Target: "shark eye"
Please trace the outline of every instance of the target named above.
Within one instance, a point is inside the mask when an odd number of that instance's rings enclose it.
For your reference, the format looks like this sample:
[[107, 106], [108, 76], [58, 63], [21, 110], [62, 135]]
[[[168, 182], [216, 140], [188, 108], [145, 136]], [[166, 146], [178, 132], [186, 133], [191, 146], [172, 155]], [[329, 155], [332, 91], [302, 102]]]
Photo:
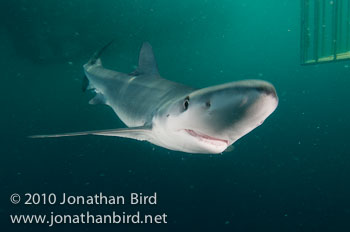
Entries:
[[207, 101], [206, 104], [207, 107], [209, 108], [211, 105], [210, 101]]
[[184, 110], [187, 110], [189, 105], [189, 98], [188, 95], [185, 99], [183, 104]]

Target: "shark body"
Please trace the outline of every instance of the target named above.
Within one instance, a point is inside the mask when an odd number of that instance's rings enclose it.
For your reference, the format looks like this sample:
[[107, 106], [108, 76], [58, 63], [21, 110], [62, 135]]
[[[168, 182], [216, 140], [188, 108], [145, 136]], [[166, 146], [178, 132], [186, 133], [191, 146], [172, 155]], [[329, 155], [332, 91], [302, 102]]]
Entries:
[[48, 135], [37, 135], [31, 137], [40, 138], [86, 135], [93, 135], [116, 136], [148, 141], [159, 146], [172, 150], [193, 153], [220, 153], [240, 138], [261, 124], [276, 108], [278, 104], [278, 99], [275, 89], [270, 83], [259, 80], [251, 80], [237, 81], [201, 89], [197, 89], [165, 79], [160, 76], [150, 43], [144, 43], [140, 52], [138, 68], [134, 72], [127, 74], [104, 68], [99, 57], [103, 51], [109, 44], [95, 54], [84, 66], [85, 77], [83, 89], [93, 89], [96, 93], [94, 98], [90, 100], [90, 104], [105, 104], [111, 107], [116, 114], [125, 124], [127, 128]]

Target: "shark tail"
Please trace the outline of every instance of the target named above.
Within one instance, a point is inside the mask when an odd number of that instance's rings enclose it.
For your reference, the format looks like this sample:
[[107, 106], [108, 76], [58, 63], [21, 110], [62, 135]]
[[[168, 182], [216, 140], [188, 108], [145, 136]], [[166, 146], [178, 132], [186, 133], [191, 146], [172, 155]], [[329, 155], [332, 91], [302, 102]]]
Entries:
[[[101, 63], [100, 58], [102, 54], [114, 41], [114, 39], [113, 39], [105, 45], [100, 49], [93, 54], [93, 55], [87, 63], [86, 65], [89, 66], [96, 65], [101, 65]], [[89, 81], [86, 75], [84, 74], [82, 82], [82, 91], [85, 92], [89, 87]]]
[[103, 52], [114, 42], [114, 39], [112, 40], [102, 47], [102, 48], [95, 52], [88, 62], [87, 64], [89, 65], [93, 65], [100, 62], [98, 62], [98, 61]]

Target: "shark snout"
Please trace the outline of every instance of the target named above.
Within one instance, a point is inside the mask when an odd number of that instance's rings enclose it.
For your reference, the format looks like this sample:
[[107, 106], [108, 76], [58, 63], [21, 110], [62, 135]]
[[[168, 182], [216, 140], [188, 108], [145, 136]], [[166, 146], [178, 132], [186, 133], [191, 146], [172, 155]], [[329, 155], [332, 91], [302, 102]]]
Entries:
[[251, 80], [249, 81], [243, 81], [242, 86], [237, 88], [245, 88], [245, 90], [242, 90], [242, 94], [246, 96], [251, 101], [247, 101], [250, 102], [245, 110], [255, 115], [263, 114], [267, 117], [271, 113], [272, 113], [278, 104], [278, 97], [274, 86], [268, 82], [259, 80]]
[[277, 94], [275, 88], [271, 85], [267, 86], [260, 86], [253, 88], [257, 91], [262, 94], [265, 94], [277, 99]]
[[237, 83], [235, 87], [241, 90], [242, 92], [247, 91], [255, 91], [259, 93], [261, 95], [269, 96], [275, 99], [278, 99], [275, 87], [271, 84], [269, 82], [258, 80], [248, 80], [246, 81], [241, 81]]

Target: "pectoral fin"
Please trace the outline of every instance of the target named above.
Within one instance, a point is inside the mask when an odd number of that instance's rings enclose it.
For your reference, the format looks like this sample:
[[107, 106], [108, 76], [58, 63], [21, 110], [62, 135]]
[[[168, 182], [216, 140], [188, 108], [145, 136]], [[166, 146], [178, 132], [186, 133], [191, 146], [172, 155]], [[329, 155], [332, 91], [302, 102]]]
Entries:
[[103, 130], [89, 131], [80, 132], [66, 133], [59, 134], [43, 135], [37, 135], [29, 136], [29, 138], [46, 138], [65, 137], [71, 136], [92, 135], [113, 136], [135, 139], [141, 141], [150, 139], [152, 135], [152, 132], [151, 127], [147, 127], [143, 126], [141, 127], [124, 128], [114, 129]]

